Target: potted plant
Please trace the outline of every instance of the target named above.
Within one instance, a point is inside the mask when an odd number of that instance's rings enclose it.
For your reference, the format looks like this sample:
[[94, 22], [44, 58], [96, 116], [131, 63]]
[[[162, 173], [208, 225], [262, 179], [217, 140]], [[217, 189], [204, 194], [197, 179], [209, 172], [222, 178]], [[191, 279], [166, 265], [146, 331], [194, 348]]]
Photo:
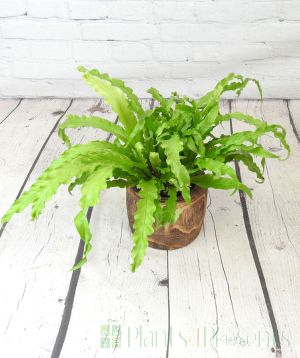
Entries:
[[[238, 112], [221, 114], [219, 108], [220, 97], [224, 92], [234, 91], [239, 95], [249, 81], [253, 81], [261, 92], [259, 81], [232, 74], [218, 82], [214, 89], [199, 99], [182, 98], [175, 92], [166, 100], [154, 87], [147, 90], [156, 102], [155, 108], [144, 110], [133, 92], [120, 80], [111, 78], [94, 69], [90, 70], [80, 67], [84, 79], [104, 100], [119, 117], [119, 125], [101, 117], [68, 115], [65, 122], [60, 125], [58, 134], [69, 148], [55, 160], [50, 165], [28, 190], [16, 201], [2, 218], [2, 223], [8, 222], [14, 213], [20, 212], [31, 205], [32, 219], [37, 218], [47, 202], [55, 193], [60, 185], [67, 184], [70, 192], [77, 185], [81, 186], [80, 210], [74, 220], [75, 225], [81, 238], [84, 242], [84, 250], [82, 258], [72, 269], [77, 269], [85, 263], [91, 247], [91, 233], [86, 215], [88, 208], [97, 205], [101, 190], [113, 187], [127, 188], [127, 205], [129, 221], [133, 232], [132, 267], [133, 272], [142, 262], [149, 242], [151, 246], [165, 249], [182, 247], [192, 241], [199, 233], [203, 220], [206, 204], [207, 188], [213, 188], [237, 191], [241, 190], [251, 197], [251, 192], [247, 186], [239, 181], [234, 169], [228, 164], [233, 161], [242, 162], [251, 171], [255, 173], [259, 182], [263, 181], [263, 172], [266, 158], [278, 158], [278, 156], [264, 148], [259, 141], [262, 136], [269, 133], [278, 139], [289, 155], [290, 149], [286, 141], [286, 131], [279, 125], [270, 125], [249, 115]], [[92, 141], [85, 144], [72, 145], [66, 133], [66, 129], [76, 127], [92, 127], [101, 129], [114, 135], [114, 142]], [[217, 136], [213, 134], [213, 130], [224, 122], [232, 119], [242, 121], [252, 126], [252, 130]], [[260, 165], [256, 163], [256, 157], [260, 157]]]

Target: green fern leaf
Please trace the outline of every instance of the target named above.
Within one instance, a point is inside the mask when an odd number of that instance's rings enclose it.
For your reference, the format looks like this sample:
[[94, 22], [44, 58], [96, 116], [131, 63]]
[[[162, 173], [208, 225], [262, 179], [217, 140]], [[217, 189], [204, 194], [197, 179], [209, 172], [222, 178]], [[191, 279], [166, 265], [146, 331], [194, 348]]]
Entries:
[[94, 116], [86, 117], [88, 116], [68, 115], [66, 121], [61, 124], [58, 129], [58, 135], [70, 148], [71, 144], [69, 137], [66, 135], [65, 131], [67, 128], [90, 127], [101, 129], [114, 135], [125, 143], [127, 139], [127, 135], [122, 127], [118, 125], [113, 123], [106, 119]]
[[128, 103], [129, 108], [135, 112], [138, 116], [142, 115], [144, 111], [143, 108], [140, 103], [138, 97], [134, 94], [132, 89], [125, 85], [125, 84], [122, 80], [113, 78], [110, 78], [108, 74], [106, 73], [100, 73], [97, 69], [93, 69], [89, 71], [85, 68], [85, 67], [81, 66], [77, 68], [79, 71], [84, 73], [87, 72], [91, 73], [91, 74], [109, 82], [115, 87], [117, 87], [126, 95]]
[[161, 145], [166, 155], [166, 160], [171, 169], [179, 183], [179, 189], [182, 193], [184, 200], [189, 203], [190, 201], [190, 189], [189, 187], [190, 183], [190, 179], [189, 174], [185, 166], [180, 163], [180, 157], [179, 153], [183, 150], [183, 144], [178, 135], [174, 133], [169, 140], [161, 140]]
[[72, 270], [76, 270], [80, 268], [87, 260], [87, 256], [89, 252], [91, 249], [90, 241], [92, 237], [92, 234], [89, 227], [89, 223], [86, 214], [87, 216], [87, 211], [81, 210], [76, 216], [74, 220], [74, 224], [82, 240], [84, 241], [85, 245], [83, 254], [82, 258], [77, 264], [73, 266]]
[[107, 166], [97, 168], [87, 179], [81, 188], [82, 196], [80, 200], [80, 205], [83, 209], [94, 206], [98, 203], [99, 199], [99, 193], [103, 190], [107, 188], [107, 180], [112, 177], [114, 166], [112, 165], [105, 165]]
[[87, 260], [87, 256], [90, 251], [92, 247], [91, 243], [90, 243], [92, 236], [87, 218], [86, 217], [87, 209], [96, 205], [99, 200], [99, 193], [107, 188], [107, 181], [112, 175], [114, 167], [112, 166], [106, 166], [104, 167], [100, 167], [93, 172], [87, 179], [81, 188], [82, 196], [80, 201], [80, 205], [82, 209], [77, 215], [74, 221], [77, 230], [80, 236], [84, 243], [84, 248], [82, 258], [73, 268], [73, 271], [81, 267]]
[[101, 165], [113, 165], [131, 173], [134, 167], [138, 167], [141, 165], [133, 161], [124, 154], [122, 150], [111, 143], [102, 141], [94, 141], [86, 144], [82, 144], [74, 146], [64, 152], [58, 159], [54, 160], [39, 178], [35, 182], [28, 191], [24, 192], [18, 200], [17, 199], [2, 219], [2, 223], [8, 222], [14, 213], [20, 212], [30, 205], [32, 205], [32, 219], [36, 218], [42, 211], [47, 201], [51, 199], [56, 192], [59, 186], [63, 184], [69, 184], [74, 177], [78, 179], [85, 173], [91, 173], [96, 168]]
[[136, 124], [136, 119], [133, 111], [129, 107], [128, 100], [126, 94], [118, 87], [113, 85], [112, 82], [101, 78], [101, 77], [94, 75], [92, 71], [86, 71], [83, 75], [83, 79], [94, 89], [96, 93], [103, 97], [106, 103], [112, 106], [113, 111], [119, 115], [119, 120], [124, 126], [126, 133], [129, 135], [134, 128]]
[[171, 224], [175, 222], [176, 214], [177, 195], [177, 191], [175, 187], [170, 187], [168, 191], [168, 198], [164, 204], [161, 215], [161, 225], [165, 225], [169, 223]]
[[158, 193], [156, 180], [153, 178], [147, 181], [145, 180], [140, 180], [138, 187], [140, 190], [138, 194], [140, 198], [137, 203], [136, 212], [135, 212], [133, 229], [134, 229], [132, 237], [134, 244], [132, 251], [132, 263], [131, 268], [133, 272], [140, 266], [144, 257], [148, 244], [147, 238], [152, 234], [154, 230], [153, 225], [155, 220], [154, 215], [156, 208], [155, 201], [158, 197]]
[[[236, 184], [234, 180], [230, 178], [216, 176], [212, 174], [205, 174], [203, 175], [195, 176], [191, 177], [191, 182], [203, 188], [211, 188], [227, 190], [233, 189], [234, 191], [236, 188]], [[239, 189], [243, 191], [251, 198], [252, 198], [252, 194], [250, 190], [247, 186], [240, 182], [239, 181], [238, 188]]]
[[263, 165], [262, 170], [258, 167], [258, 166], [254, 161], [252, 156], [248, 153], [241, 153], [239, 152], [237, 153], [226, 157], [225, 161], [232, 162], [230, 161], [235, 160], [238, 162], [243, 162], [243, 163], [248, 169], [249, 170], [256, 174], [257, 178], [257, 182], [262, 183], [264, 180], [263, 171], [264, 167], [263, 162], [262, 165]]
[[195, 163], [198, 167], [199, 169], [212, 171], [217, 176], [227, 175], [232, 178], [232, 179], [238, 181], [235, 170], [224, 163], [221, 162], [215, 159], [207, 158], [196, 158]]

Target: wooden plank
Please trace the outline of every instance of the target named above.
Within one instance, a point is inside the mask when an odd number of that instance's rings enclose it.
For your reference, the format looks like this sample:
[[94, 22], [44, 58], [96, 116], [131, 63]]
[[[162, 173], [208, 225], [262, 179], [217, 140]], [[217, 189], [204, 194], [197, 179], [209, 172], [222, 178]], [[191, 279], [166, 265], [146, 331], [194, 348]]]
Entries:
[[[263, 185], [259, 185], [252, 180], [250, 184], [253, 188], [254, 200], [246, 200], [246, 209], [249, 215], [251, 228], [259, 259], [262, 268], [274, 315], [274, 324], [278, 330], [278, 339], [282, 352], [282, 357], [288, 358], [300, 356], [299, 334], [300, 330], [300, 308], [299, 304], [300, 286], [300, 246], [299, 242], [300, 230], [299, 222], [300, 212], [300, 170], [299, 166], [300, 158], [299, 145], [289, 118], [289, 112], [286, 101], [271, 100], [261, 103], [257, 101], [245, 101], [233, 102], [232, 110], [242, 111], [263, 119], [270, 123], [279, 123], [287, 129], [287, 139], [291, 146], [292, 154], [288, 161], [268, 160], [265, 172], [265, 181]], [[279, 146], [278, 141], [274, 140], [270, 134], [261, 139], [262, 144], [277, 154], [283, 155], [284, 151]], [[242, 180], [246, 183], [250, 183], [251, 175], [241, 166]], [[238, 131], [243, 127], [235, 122], [233, 126], [233, 131]], [[295, 111], [297, 105], [295, 102], [291, 108]]]
[[[167, 289], [164, 285], [167, 274], [166, 252], [149, 248], [142, 266], [133, 274], [130, 270], [131, 233], [129, 228], [125, 203], [125, 190], [117, 189], [110, 189], [102, 194], [100, 203], [94, 210], [91, 220], [91, 225], [93, 233], [93, 248], [90, 254], [88, 262], [82, 269], [77, 289], [71, 320], [66, 339], [62, 352], [62, 357], [71, 357], [80, 355], [80, 357], [122, 357], [126, 356], [149, 357], [165, 357], [168, 326], [167, 297]], [[108, 348], [104, 348], [105, 342], [101, 343], [101, 339], [105, 338], [105, 325], [114, 330], [111, 334], [116, 338], [119, 332], [121, 347], [113, 349], [111, 337]], [[153, 342], [150, 340], [153, 333]], [[154, 338], [157, 334], [157, 342]]]
[[[220, 190], [210, 190], [204, 228], [197, 239], [190, 245], [182, 249], [168, 252], [169, 274], [169, 302], [171, 332], [169, 354], [169, 358], [182, 357], [272, 357], [271, 347], [267, 337], [273, 335], [266, 307], [245, 231], [241, 207], [238, 194], [230, 196], [228, 192]], [[229, 112], [228, 103], [224, 102], [221, 112]], [[225, 133], [229, 131], [228, 123], [223, 125]]]
[[[0, 215], [2, 216], [17, 195], [29, 171], [31, 166], [52, 129], [58, 120], [70, 104], [70, 100], [23, 100], [22, 102], [1, 125], [0, 136], [1, 149], [0, 154], [0, 164], [1, 168], [0, 175], [1, 190], [0, 194], [1, 198], [0, 203]], [[9, 109], [12, 110], [12, 103], [16, 108], [16, 102], [9, 102]], [[4, 110], [6, 115], [8, 110]]]
[[[71, 197], [63, 187], [54, 199], [47, 206], [37, 222], [30, 222], [28, 213], [16, 216], [8, 225], [0, 241], [0, 279], [1, 287], [5, 287], [0, 296], [0, 356], [50, 357], [60, 323], [71, 274], [70, 268], [72, 267], [78, 246], [78, 235], [73, 225], [72, 220], [78, 210], [79, 191], [75, 191]], [[52, 135], [42, 153], [29, 179], [25, 190], [33, 181], [65, 147], [56, 135]], [[88, 114], [90, 109], [97, 104], [100, 100], [75, 100], [68, 113]], [[71, 138], [76, 142], [81, 142], [87, 138], [94, 139], [96, 135], [95, 131], [83, 130], [75, 130]], [[31, 142], [34, 147], [40, 135], [41, 128], [37, 127]], [[105, 134], [97, 131], [97, 138], [105, 138]], [[44, 126], [47, 124], [42, 120]], [[45, 112], [46, 102], [43, 111]], [[108, 117], [112, 117], [108, 112]]]
[[15, 109], [20, 105], [21, 101], [22, 100], [14, 99], [0, 99], [0, 125], [4, 122]]

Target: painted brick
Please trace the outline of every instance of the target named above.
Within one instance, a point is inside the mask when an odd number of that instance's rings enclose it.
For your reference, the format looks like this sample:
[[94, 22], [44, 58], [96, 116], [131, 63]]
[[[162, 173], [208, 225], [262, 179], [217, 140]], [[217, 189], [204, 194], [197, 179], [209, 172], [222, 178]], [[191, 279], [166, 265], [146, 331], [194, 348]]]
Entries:
[[261, 43], [259, 44], [250, 44], [246, 45], [242, 44], [231, 44], [221, 45], [219, 49], [219, 58], [223, 61], [234, 63], [236, 62], [251, 61], [266, 59], [272, 57], [272, 50], [271, 46], [266, 44]]
[[9, 62], [6, 60], [0, 60], [0, 77], [3, 78], [10, 77], [10, 73], [11, 67], [9, 66]]
[[13, 0], [8, 0], [10, 1], [0, 1], [0, 18], [6, 18], [24, 15], [26, 12], [26, 7], [24, 1], [21, 1], [17, 0], [18, 1]]
[[118, 65], [115, 64], [110, 66], [103, 66], [103, 71], [107, 72], [112, 74], [112, 76], [122, 78], [127, 80], [128, 79], [142, 80], [147, 79], [162, 79], [168, 77], [169, 71], [169, 66], [163, 65], [153, 64], [149, 64], [146, 66], [143, 64], [125, 64], [127, 65], [122, 64]]
[[89, 23], [85, 24], [82, 24], [82, 39], [91, 40], [122, 40], [126, 41], [143, 40], [152, 39], [156, 37], [157, 31], [156, 27], [150, 24], [128, 23], [101, 23], [103, 24], [95, 23]]
[[151, 2], [147, 1], [110, 1], [109, 4], [109, 18], [114, 19], [127, 21], [134, 20], [144, 20], [148, 19], [151, 15], [152, 11], [152, 6]]
[[254, 74], [261, 78], [268, 78], [277, 79], [282, 78], [291, 80], [296, 79], [300, 79], [300, 63], [299, 59], [287, 58], [282, 59], [271, 59], [259, 61], [245, 62], [245, 69], [250, 75]]
[[48, 60], [46, 59], [53, 60], [70, 60], [71, 56], [71, 50], [70, 45], [68, 42], [62, 41], [30, 41], [31, 52], [33, 60], [34, 59], [41, 60], [41, 59]]
[[224, 70], [224, 69], [219, 63], [215, 62], [209, 62], [211, 63], [191, 64], [193, 63], [179, 64], [172, 64], [170, 70], [171, 78], [181, 79], [183, 78], [187, 79], [202, 78], [210, 78], [217, 79], [224, 75], [226, 75], [228, 71]]
[[44, 22], [29, 20], [31, 21], [17, 20], [12, 21], [8, 21], [2, 24], [2, 32], [4, 38], [27, 39], [38, 39], [49, 40], [53, 39], [60, 40], [70, 40], [78, 38], [80, 33], [80, 28], [74, 23], [64, 22], [42, 21]]
[[115, 45], [114, 45], [112, 50], [113, 58], [116, 61], [124, 62], [141, 61], [147, 61], [151, 59], [151, 52], [148, 46], [144, 45], [145, 44], [127, 43], [119, 43]]
[[31, 17], [42, 18], [67, 18], [68, 16], [68, 12], [67, 3], [63, 1], [59, 0], [51, 0], [47, 1], [35, 0], [29, 0], [28, 3], [27, 16]]
[[[300, 44], [299, 40], [300, 26], [300, 1], [294, 0], [215, 0], [21, 0], [0, 0], [0, 96], [57, 96], [70, 97], [91, 96], [95, 95], [81, 79], [75, 68], [80, 64], [99, 69], [126, 80], [140, 96], [146, 96], [145, 90], [153, 85], [167, 95], [173, 90], [193, 96], [198, 96], [211, 88], [219, 78], [233, 71], [261, 79], [266, 97], [299, 97], [300, 82], [299, 73]], [[257, 90], [251, 86], [245, 91], [245, 96], [257, 98]]]
[[2, 40], [0, 43], [0, 51], [1, 57], [6, 57], [14, 59], [15, 58], [30, 58], [31, 56], [31, 51], [30, 46], [27, 41], [11, 39], [7, 40], [6, 38], [6, 40]]
[[106, 5], [104, 4], [100, 1], [71, 1], [69, 2], [70, 12], [70, 19], [81, 20], [79, 19], [88, 20], [104, 19], [106, 18], [108, 14]]
[[270, 44], [271, 49], [272, 47], [272, 52], [274, 57], [291, 57], [300, 58], [300, 42], [274, 42]]
[[240, 1], [238, 5], [236, 1], [208, 1], [203, 2], [197, 2], [196, 7], [196, 15], [199, 22], [228, 23], [236, 22], [240, 23], [261, 21], [265, 21], [278, 18], [281, 3], [274, 1], [264, 2], [260, 1], [256, 2], [250, 1]]
[[32, 97], [33, 95], [34, 81], [32, 80], [27, 80], [15, 79], [10, 78], [8, 79], [0, 79], [0, 96], [3, 97]]
[[73, 56], [74, 60], [79, 61], [103, 61], [108, 59], [109, 57], [110, 51], [109, 47], [107, 43], [99, 42], [92, 42], [82, 41], [78, 43], [74, 43], [72, 46]]
[[186, 3], [183, 7], [181, 2], [160, 1], [156, 1], [154, 8], [154, 14], [157, 20], [180, 20], [185, 21], [188, 23], [197, 21], [196, 20], [195, 3]]
[[37, 62], [27, 62], [21, 61], [23, 62], [15, 62], [13, 65], [13, 71], [15, 78], [40, 79], [75, 79], [80, 77], [76, 70], [76, 64], [72, 63], [64, 64], [55, 63]]
[[169, 78], [168, 80], [163, 80], [157, 79], [159, 80], [153, 80], [148, 84], [147, 85], [147, 89], [151, 87], [155, 87], [156, 88], [165, 96], [170, 96], [171, 93], [175, 91], [182, 95], [188, 95], [189, 91], [189, 81], [184, 81], [176, 79]]
[[299, 21], [300, 19], [300, 2], [298, 1], [290, 1], [286, 2], [282, 1], [280, 4], [279, 16], [281, 20], [295, 21]]
[[154, 58], [159, 61], [178, 62], [183, 62], [188, 61], [191, 57], [192, 52], [191, 47], [189, 44], [175, 43], [157, 43], [152, 46], [152, 50]]
[[172, 41], [186, 42], [213, 41], [218, 42], [226, 40], [227, 41], [235, 41], [240, 40], [242, 35], [240, 29], [237, 25], [227, 24], [221, 24], [223, 25], [215, 24], [180, 24], [169, 23], [167, 24], [161, 24], [161, 39], [164, 41]]
[[299, 39], [300, 27], [300, 22], [293, 23], [280, 22], [276, 23], [269, 24], [263, 23], [255, 24], [250, 24], [242, 29], [243, 33], [242, 41], [255, 42], [279, 41], [283, 42], [287, 41], [288, 42], [295, 41], [296, 43]]
[[[221, 44], [216, 42], [215, 43], [199, 42], [200, 43], [196, 43], [192, 44], [193, 48], [192, 60], [196, 62], [199, 61], [203, 62], [204, 61], [216, 61], [220, 59], [220, 57], [223, 61], [223, 57], [221, 57]], [[230, 48], [231, 48], [231, 44], [228, 44], [224, 47], [228, 46]]]

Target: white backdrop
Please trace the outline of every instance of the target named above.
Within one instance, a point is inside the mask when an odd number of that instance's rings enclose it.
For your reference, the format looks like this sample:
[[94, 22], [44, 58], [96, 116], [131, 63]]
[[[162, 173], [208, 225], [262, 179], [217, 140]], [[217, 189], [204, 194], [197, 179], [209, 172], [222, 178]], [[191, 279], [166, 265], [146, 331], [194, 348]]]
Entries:
[[[300, 98], [300, 1], [278, 0], [234, 0], [170, 1], [138, 0], [134, 1], [66, 0], [0, 0], [0, 97], [41, 97], [45, 96], [64, 97], [90, 97], [95, 95], [81, 81], [75, 69], [77, 65], [82, 64], [91, 67], [96, 67], [128, 82], [140, 96], [146, 96], [145, 90], [151, 86], [158, 87], [165, 95], [174, 90], [192, 96], [197, 96], [207, 90], [221, 77], [232, 71], [257, 78], [262, 81], [265, 97], [272, 98]], [[254, 87], [245, 92], [245, 97], [258, 97]]]

